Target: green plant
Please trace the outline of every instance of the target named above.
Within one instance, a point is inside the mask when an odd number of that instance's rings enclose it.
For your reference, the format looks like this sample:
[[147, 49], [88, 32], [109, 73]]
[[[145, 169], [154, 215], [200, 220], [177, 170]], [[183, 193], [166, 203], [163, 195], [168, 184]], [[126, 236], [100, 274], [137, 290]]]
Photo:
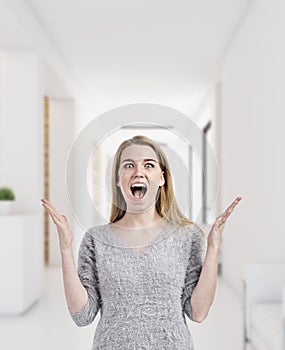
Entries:
[[7, 187], [3, 187], [1, 188], [0, 189], [0, 201], [3, 200], [14, 200], [15, 198], [15, 196], [12, 190], [13, 189], [11, 189]]

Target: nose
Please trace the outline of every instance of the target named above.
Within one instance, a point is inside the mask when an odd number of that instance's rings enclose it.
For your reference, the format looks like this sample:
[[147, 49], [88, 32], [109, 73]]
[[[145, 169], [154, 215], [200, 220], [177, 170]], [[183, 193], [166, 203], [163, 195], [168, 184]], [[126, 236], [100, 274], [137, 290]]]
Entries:
[[134, 174], [132, 175], [137, 176], [143, 177], [144, 175], [144, 169], [143, 165], [137, 164], [136, 164], [134, 168]]

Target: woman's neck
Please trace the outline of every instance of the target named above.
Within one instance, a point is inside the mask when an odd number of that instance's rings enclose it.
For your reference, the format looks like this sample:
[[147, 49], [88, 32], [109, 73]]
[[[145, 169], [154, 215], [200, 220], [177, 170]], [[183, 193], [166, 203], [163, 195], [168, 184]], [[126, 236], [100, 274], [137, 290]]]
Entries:
[[155, 225], [163, 224], [164, 220], [155, 210], [153, 211], [138, 213], [126, 212], [122, 219], [120, 219], [118, 223], [123, 226], [129, 228], [146, 228]]

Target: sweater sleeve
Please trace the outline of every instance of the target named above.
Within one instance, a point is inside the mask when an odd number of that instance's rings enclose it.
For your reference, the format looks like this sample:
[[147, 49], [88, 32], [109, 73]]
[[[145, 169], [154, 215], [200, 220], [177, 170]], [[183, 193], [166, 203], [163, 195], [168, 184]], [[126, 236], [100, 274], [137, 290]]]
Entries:
[[199, 228], [193, 225], [191, 228], [191, 248], [187, 267], [186, 272], [185, 280], [181, 298], [182, 304], [183, 316], [185, 321], [185, 313], [191, 321], [193, 319], [192, 314], [192, 310], [190, 302], [191, 296], [194, 289], [198, 282], [204, 262], [205, 254], [206, 240]]
[[80, 327], [88, 325], [92, 323], [96, 316], [99, 310], [101, 303], [97, 270], [96, 266], [95, 245], [94, 239], [93, 239], [91, 234], [88, 230], [82, 238], [79, 250], [78, 259], [78, 265], [77, 270], [79, 278], [82, 284], [85, 288], [88, 295], [88, 299], [86, 303], [80, 311], [74, 313], [69, 310], [71, 316], [76, 325]]

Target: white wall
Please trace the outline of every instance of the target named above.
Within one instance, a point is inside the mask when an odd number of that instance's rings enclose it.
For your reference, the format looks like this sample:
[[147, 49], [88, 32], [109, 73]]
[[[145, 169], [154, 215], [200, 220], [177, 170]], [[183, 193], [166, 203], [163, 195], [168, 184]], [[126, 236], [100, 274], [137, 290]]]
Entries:
[[222, 205], [225, 209], [236, 196], [240, 195], [244, 197], [229, 220], [224, 231], [224, 277], [240, 295], [242, 286], [241, 281], [244, 263], [250, 260], [285, 260], [285, 238], [282, 219], [284, 215], [284, 199], [285, 195], [284, 186], [285, 170], [282, 151], [285, 147], [284, 129], [285, 125], [285, 101], [284, 97], [285, 85], [285, 43], [284, 39], [285, 27], [284, 15], [285, 11], [285, 3], [281, 1], [273, 1], [261, 0], [254, 2], [243, 23], [226, 57], [222, 73], [222, 128], [221, 161], [220, 165], [222, 173]]
[[[62, 97], [67, 95], [74, 100], [74, 124], [75, 134], [79, 134], [84, 125], [93, 118], [93, 114], [79, 86], [80, 85], [68, 69], [61, 55], [35, 15], [25, 1], [17, 0], [10, 1], [0, 0], [0, 21], [1, 25], [0, 38], [0, 48], [6, 49], [8, 47], [15, 51], [23, 52], [26, 50], [37, 51], [42, 67], [42, 71], [45, 76], [43, 80], [44, 87], [37, 90], [38, 98], [37, 103], [40, 105], [30, 104], [30, 112], [27, 119], [21, 118], [23, 113], [17, 113], [19, 119], [16, 124], [20, 126], [17, 131], [14, 130], [4, 135], [0, 132], [0, 153], [2, 140], [5, 137], [8, 143], [12, 145], [11, 153], [7, 153], [7, 158], [12, 159], [17, 139], [18, 148], [22, 139], [16, 137], [13, 139], [10, 135], [17, 135], [23, 130], [25, 130], [26, 141], [28, 133], [36, 127], [36, 123], [31, 119], [33, 109], [42, 108], [44, 92], [47, 96], [58, 97]], [[23, 99], [24, 94], [31, 90], [34, 94], [33, 77], [39, 68], [38, 63], [34, 62], [32, 70], [31, 66], [26, 72], [23, 68], [22, 76], [26, 77], [19, 86], [11, 86], [10, 92], [21, 91], [18, 102], [15, 94], [13, 102], [15, 109], [20, 109], [20, 103], [26, 103]], [[33, 201], [25, 200], [25, 203], [20, 199], [21, 210], [29, 211], [34, 209], [39, 203]], [[32, 152], [40, 152], [43, 156], [43, 140], [40, 139], [42, 130], [38, 134], [38, 142], [33, 147]], [[74, 231], [75, 241], [79, 242], [84, 231], [81, 227], [75, 223]], [[13, 75], [17, 73], [9, 72], [5, 68], [0, 68], [2, 76], [9, 82], [9, 73]], [[26, 177], [21, 179], [15, 171], [13, 176], [17, 176], [18, 180], [17, 190], [27, 180]], [[42, 167], [37, 176], [37, 181], [42, 181], [41, 190], [43, 192], [43, 162]], [[0, 182], [5, 180], [5, 173], [2, 172], [3, 166], [2, 158], [0, 161]], [[25, 192], [32, 191], [36, 191], [36, 185], [31, 189], [25, 188]], [[44, 210], [39, 205], [42, 215]], [[56, 75], [57, 87], [54, 83]], [[58, 202], [53, 203], [58, 207]], [[1, 130], [4, 127], [2, 121]], [[22, 123], [26, 125], [22, 129]], [[23, 163], [26, 157], [22, 157]], [[35, 194], [37, 198], [41, 197], [37, 194]], [[25, 148], [29, 147], [30, 141]], [[28, 172], [29, 166], [25, 168]], [[34, 162], [32, 166], [37, 166]], [[78, 245], [76, 242], [75, 249]], [[10, 127], [12, 127], [10, 120]]]
[[[40, 199], [43, 195], [43, 121], [42, 98], [42, 69], [38, 53], [35, 49], [8, 49], [0, 51], [0, 186], [7, 186], [12, 188], [15, 194], [15, 203], [14, 212], [20, 215], [15, 217], [15, 221], [21, 222], [22, 214], [26, 219], [23, 229], [24, 235], [26, 229], [30, 231], [23, 245], [17, 248], [26, 253], [30, 250], [25, 246], [30, 239], [33, 243], [32, 248], [33, 252], [29, 255], [25, 255], [22, 261], [24, 272], [23, 283], [25, 290], [34, 292], [28, 293], [25, 297], [29, 298], [43, 288], [43, 214]], [[35, 267], [32, 278], [26, 270], [31, 264], [30, 258], [34, 259], [32, 263]], [[10, 232], [4, 232], [8, 235], [18, 234], [10, 226]]]
[[[50, 176], [49, 183], [50, 193], [49, 193], [51, 202], [55, 205], [58, 211], [66, 216], [69, 220], [70, 225], [73, 229], [73, 216], [68, 203], [68, 199], [66, 191], [65, 177], [66, 173], [66, 164], [74, 136], [74, 104], [72, 99], [63, 99], [51, 98], [49, 105], [50, 128], [49, 132], [50, 158], [49, 170]], [[60, 255], [58, 233], [55, 225], [52, 220], [49, 220], [49, 242], [50, 240], [49, 248], [50, 252], [49, 261], [49, 266], [61, 266], [61, 259]]]
[[42, 107], [40, 97], [42, 93], [42, 85], [40, 61], [36, 50], [26, 49], [11, 49], [0, 51], [0, 165], [1, 169], [0, 174], [0, 186], [4, 185], [10, 187], [14, 190], [16, 198], [15, 211], [21, 213], [41, 213], [40, 199], [42, 194], [43, 185], [42, 177], [43, 141], [43, 132]]

